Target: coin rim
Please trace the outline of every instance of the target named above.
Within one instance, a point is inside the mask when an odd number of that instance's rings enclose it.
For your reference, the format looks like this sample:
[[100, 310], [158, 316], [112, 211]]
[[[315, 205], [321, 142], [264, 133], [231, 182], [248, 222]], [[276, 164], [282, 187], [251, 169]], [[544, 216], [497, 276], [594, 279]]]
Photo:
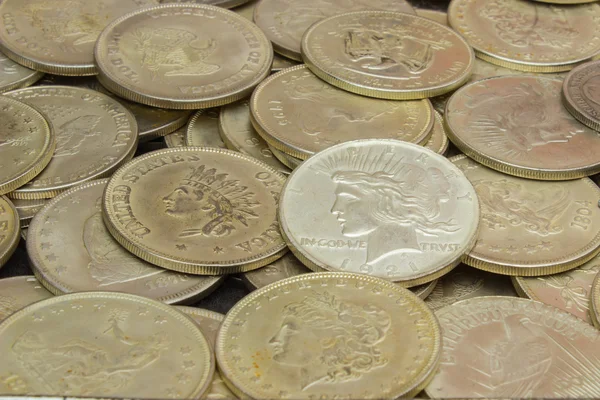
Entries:
[[156, 128], [145, 131], [141, 131], [138, 123], [138, 132], [139, 142], [143, 143], [149, 141], [166, 136], [172, 133], [186, 125], [191, 116], [191, 112], [185, 112], [176, 119], [170, 120], [166, 123], [161, 125]]
[[20, 240], [20, 233], [21, 231], [20, 222], [17, 211], [13, 204], [7, 196], [1, 195], [0, 197], [0, 201], [4, 200], [13, 214], [13, 221], [15, 229], [12, 235], [8, 236], [8, 245], [3, 252], [0, 252], [0, 268], [6, 264], [16, 249]]
[[[441, 146], [437, 149], [433, 151], [440, 155], [444, 155], [448, 151], [449, 145], [449, 141], [445, 126], [444, 119], [441, 113], [434, 109], [435, 120], [434, 125], [432, 129], [432, 134], [429, 140], [433, 140], [434, 135], [433, 131], [435, 128], [435, 123], [438, 123], [442, 133], [443, 139], [442, 137], [442, 142]], [[427, 147], [429, 141], [421, 145]]]
[[[193, 136], [191, 131], [198, 122], [198, 119], [206, 114], [211, 109], [202, 109], [197, 111], [192, 115], [187, 124], [185, 129], [184, 136], [184, 141], [185, 147], [209, 147], [207, 146], [194, 145], [192, 142], [192, 138]], [[175, 147], [169, 147], [172, 148], [177, 148]], [[222, 139], [219, 134], [220, 139]], [[228, 144], [224, 143], [226, 146]]]
[[597, 60], [582, 64], [571, 70], [563, 80], [562, 95], [563, 104], [573, 117], [586, 126], [596, 131], [600, 131], [600, 118], [595, 118], [588, 113], [581, 109], [577, 103], [573, 99], [570, 92], [570, 84], [574, 76], [582, 71], [589, 69], [600, 70], [600, 61]]
[[304, 160], [298, 159], [288, 154], [283, 152], [268, 144], [269, 148], [275, 157], [284, 165], [288, 167], [292, 171], [296, 168], [300, 166]]
[[44, 76], [44, 73], [40, 71], [31, 70], [32, 73], [25, 77], [19, 80], [13, 82], [4, 86], [0, 86], [0, 93], [3, 93], [14, 90], [28, 87], [30, 86], [39, 80]]
[[[187, 126], [182, 126], [177, 130], [166, 135], [162, 137], [165, 144], [166, 148], [172, 148], [187, 147], [186, 141], [185, 140], [187, 128]], [[180, 130], [182, 131], [183, 139], [183, 145], [181, 146], [177, 146], [170, 137], [170, 135], [175, 134]]]
[[590, 303], [589, 312], [593, 325], [598, 329], [600, 329], [600, 274], [597, 274], [592, 285], [591, 293], [590, 298]]

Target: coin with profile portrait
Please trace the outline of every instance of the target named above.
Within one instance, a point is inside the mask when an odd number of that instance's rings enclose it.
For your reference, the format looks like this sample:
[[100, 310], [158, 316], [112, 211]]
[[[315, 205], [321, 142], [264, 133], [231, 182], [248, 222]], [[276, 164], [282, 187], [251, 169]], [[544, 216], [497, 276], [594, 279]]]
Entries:
[[337, 271], [361, 273], [387, 279], [409, 287], [432, 281], [455, 267], [474, 244], [479, 222], [479, 204], [474, 187], [459, 169], [445, 158], [421, 146], [396, 140], [368, 139], [348, 142], [328, 148], [305, 161], [289, 177], [281, 196], [279, 217], [283, 235], [292, 251], [306, 266], [315, 271]]

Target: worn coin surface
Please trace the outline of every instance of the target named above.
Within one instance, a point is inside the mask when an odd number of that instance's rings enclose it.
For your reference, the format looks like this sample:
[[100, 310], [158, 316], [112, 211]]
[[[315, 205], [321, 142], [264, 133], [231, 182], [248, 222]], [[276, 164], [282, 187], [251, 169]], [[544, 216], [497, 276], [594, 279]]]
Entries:
[[261, 0], [256, 5], [254, 13], [254, 20], [272, 42], [275, 51], [285, 56], [298, 61], [302, 61], [301, 52], [301, 40], [303, 35], [311, 25], [323, 19], [334, 15], [353, 11], [376, 10], [393, 11], [414, 14], [414, 10], [407, 0], [306, 0], [299, 1], [295, 0]]
[[430, 19], [439, 23], [443, 25], [448, 26], [448, 20], [447, 13], [443, 11], [419, 8], [415, 8], [415, 12], [418, 16]]
[[7, 377], [0, 382], [0, 392], [15, 395], [49, 395], [98, 397], [103, 396], [157, 398], [183, 398], [198, 399], [207, 389], [213, 376], [215, 365], [211, 347], [196, 324], [187, 317], [169, 306], [150, 299], [127, 294], [103, 292], [87, 292], [54, 297], [34, 304], [15, 313], [0, 324], [0, 347], [3, 357], [0, 367], [0, 376]]
[[432, 135], [429, 139], [423, 146], [439, 154], [443, 154], [447, 151], [449, 146], [449, 142], [448, 137], [445, 130], [443, 116], [439, 112], [435, 111], [435, 119], [432, 131]]
[[414, 286], [431, 281], [446, 273], [457, 265], [464, 254], [470, 251], [475, 241], [479, 223], [479, 203], [474, 188], [461, 171], [444, 157], [420, 146], [395, 140], [360, 140], [337, 145], [318, 153], [302, 163], [289, 177], [281, 197], [279, 216], [283, 234], [295, 255], [311, 269], [362, 273], [391, 280], [406, 286]]
[[251, 0], [160, 0], [160, 3], [164, 4], [171, 3], [199, 4], [200, 5], [210, 5], [217, 6], [225, 8], [230, 8], [237, 7], [246, 3]]
[[302, 39], [302, 57], [307, 66], [320, 78], [335, 86], [351, 92], [366, 96], [396, 100], [420, 99], [440, 95], [455, 89], [468, 81], [475, 59], [473, 51], [461, 36], [448, 27], [423, 17], [402, 13], [379, 11], [362, 11], [333, 16], [311, 26]]
[[600, 329], [600, 279], [598, 274], [593, 283], [591, 292], [590, 305], [591, 305], [590, 310], [590, 317], [593, 323], [596, 328]]
[[255, 291], [235, 305], [227, 315], [218, 334], [216, 352], [219, 366], [225, 380], [236, 394], [258, 399], [286, 398], [297, 399], [321, 398], [338, 395], [351, 399], [412, 397], [425, 386], [439, 361], [440, 332], [432, 311], [413, 293], [394, 284], [380, 279], [356, 274], [314, 273], [290, 278]]
[[277, 149], [269, 145], [269, 148], [274, 156], [283, 164], [292, 170], [298, 167], [303, 161], [303, 160], [292, 156]]
[[18, 276], [16, 277], [0, 279], [0, 321], [1, 321], [22, 308], [36, 302], [52, 297], [53, 295], [48, 291], [38, 282], [34, 276]]
[[47, 202], [47, 199], [25, 200], [14, 199], [12, 202], [16, 209], [19, 216], [21, 228], [27, 227], [29, 223], [33, 218], [44, 206]]
[[531, 76], [503, 76], [472, 83], [458, 90], [447, 103], [445, 117], [449, 138], [461, 151], [482, 164], [507, 174], [540, 180], [558, 180], [578, 178], [600, 172], [600, 137], [597, 132], [579, 123], [564, 107], [561, 100], [562, 84], [561, 80]]
[[286, 69], [268, 78], [259, 85], [253, 94], [250, 103], [252, 123], [260, 135], [272, 146], [297, 158], [304, 159], [330, 146], [351, 140], [372, 138], [395, 139], [418, 143], [426, 142], [431, 135], [434, 119], [433, 108], [429, 100], [398, 101], [369, 98], [344, 91], [321, 80], [309, 70], [306, 65]]
[[38, 175], [47, 166], [51, 159], [56, 146], [56, 139], [55, 134], [45, 117], [35, 109], [24, 103], [4, 96], [0, 96], [0, 194], [8, 193], [24, 185]]
[[17, 211], [16, 210], [10, 200], [5, 196], [0, 196], [0, 267], [3, 266], [14, 252], [18, 244], [20, 237], [20, 223]]
[[185, 146], [203, 147], [227, 148], [219, 133], [219, 111], [216, 109], [206, 109], [197, 111], [190, 120], [187, 126], [185, 136]]
[[235, 13], [219, 7], [188, 4], [167, 4], [131, 13], [112, 22], [99, 37], [95, 53], [97, 63], [100, 70], [99, 78], [103, 85], [120, 96], [147, 105], [176, 109], [195, 109], [213, 107], [229, 103], [248, 96], [257, 84], [270, 73], [273, 54], [271, 44], [259, 28], [251, 22]]
[[479, 297], [455, 303], [436, 312], [443, 334], [443, 346], [440, 366], [437, 373], [426, 389], [426, 393], [432, 398], [582, 398], [600, 396], [600, 348], [596, 345], [600, 339], [600, 332], [590, 325], [563, 310], [527, 299], [508, 297]]
[[19, 64], [13, 61], [0, 52], [0, 93], [29, 86], [39, 80], [44, 74], [41, 72], [30, 69]]
[[588, 178], [558, 182], [538, 181], [509, 176], [485, 167], [462, 155], [450, 159], [463, 172], [475, 187], [481, 208], [481, 220], [477, 243], [464, 262], [477, 268], [500, 274], [520, 276], [540, 276], [558, 273], [575, 268], [595, 256], [600, 247], [600, 210], [597, 205], [600, 200], [600, 189]]
[[27, 184], [10, 193], [11, 197], [22, 199], [50, 198], [67, 189], [87, 181], [109, 175], [123, 163], [133, 156], [138, 141], [136, 119], [124, 106], [114, 99], [95, 90], [65, 86], [38, 86], [10, 92], [5, 95], [22, 101], [40, 110], [54, 128], [56, 139], [56, 147], [50, 163], [43, 171]]
[[208, 275], [217, 275], [247, 271], [269, 264], [282, 256], [287, 249], [280, 233], [276, 215], [280, 192], [285, 180], [284, 176], [262, 162], [237, 152], [213, 148], [188, 147], [184, 148], [160, 150], [134, 159], [116, 172], [111, 179], [105, 191], [103, 206], [105, 221], [110, 232], [125, 247], [139, 257], [159, 266], [181, 272]]
[[166, 147], [170, 148], [185, 147], [186, 145], [186, 138], [187, 126], [185, 126], [180, 128], [174, 132], [164, 136], [163, 139], [165, 143]]
[[96, 1], [78, 0], [4, 0], [0, 5], [0, 13], [3, 17], [3, 22], [0, 32], [0, 47], [6, 55], [20, 64], [42, 72], [64, 75], [93, 75], [97, 73], [93, 53], [97, 38], [108, 23], [117, 17], [142, 7], [157, 5], [157, 0], [100, 0]]
[[600, 61], [596, 61], [584, 64], [572, 70], [566, 77], [563, 84], [563, 93], [564, 105], [575, 118], [590, 128], [600, 131]]
[[464, 37], [475, 50], [478, 57], [495, 64], [514, 69], [535, 72], [553, 72], [570, 70], [573, 66], [594, 56], [600, 51], [600, 4], [596, 4], [564, 6], [541, 4], [525, 0], [453, 0], [449, 6], [448, 17], [451, 26]]

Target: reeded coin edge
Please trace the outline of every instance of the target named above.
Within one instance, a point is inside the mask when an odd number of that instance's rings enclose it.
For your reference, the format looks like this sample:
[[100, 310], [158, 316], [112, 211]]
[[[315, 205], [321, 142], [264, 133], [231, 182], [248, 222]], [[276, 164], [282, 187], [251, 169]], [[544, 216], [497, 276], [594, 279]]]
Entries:
[[438, 282], [438, 279], [435, 279], [434, 281], [428, 282], [423, 290], [417, 292], [415, 289], [418, 287], [414, 287], [408, 288], [416, 295], [423, 300], [425, 300], [433, 291]]
[[294, 157], [275, 148], [270, 145], [269, 144], [269, 148], [273, 154], [280, 162], [291, 170], [293, 170], [302, 164], [303, 160]]
[[193, 138], [192, 131], [197, 123], [199, 118], [205, 115], [209, 110], [207, 109], [202, 109], [197, 111], [192, 115], [187, 124], [184, 135], [184, 142], [186, 147], [204, 147], [202, 146], [193, 144]]
[[170, 121], [154, 129], [146, 131], [139, 131], [139, 123], [138, 126], [138, 136], [140, 142], [144, 142], [156, 139], [170, 134], [174, 132], [187, 124], [190, 117], [190, 113], [186, 112], [178, 118]]
[[20, 226], [20, 222], [17, 211], [12, 202], [5, 196], [0, 196], [0, 201], [4, 200], [13, 214], [13, 222], [15, 227], [15, 231], [7, 239], [7, 246], [4, 252], [0, 253], [0, 269], [7, 262], [15, 251], [18, 245], [20, 238], [21, 227]]
[[573, 117], [583, 124], [592, 129], [600, 132], [600, 119], [593, 117], [583, 110], [581, 108], [572, 98], [570, 88], [571, 82], [574, 76], [587, 69], [594, 70], [600, 69], [600, 61], [595, 61], [595, 62], [583, 64], [573, 69], [564, 79], [562, 89], [562, 96], [563, 104]]
[[510, 276], [511, 282], [515, 290], [520, 297], [537, 301], [541, 301], [539, 299], [523, 279], [523, 277], [517, 276]]
[[223, 314], [206, 309], [196, 307], [182, 306], [174, 306], [175, 309], [179, 311], [185, 315], [193, 315], [212, 319], [221, 322], [225, 319], [225, 315]]
[[598, 274], [594, 280], [592, 287], [590, 301], [589, 313], [594, 326], [598, 329], [600, 329], [600, 274]]
[[[438, 149], [432, 150], [440, 155], [444, 155], [447, 151], [449, 146], [449, 141], [445, 126], [444, 119], [441, 113], [436, 110], [434, 110], [435, 119], [439, 126], [442, 132], [442, 143]], [[426, 147], [429, 143], [421, 144]], [[435, 122], [432, 130], [435, 129]], [[433, 140], [431, 137], [429, 140]], [[432, 135], [433, 138], [433, 132]]]
[[39, 80], [44, 76], [44, 72], [36, 71], [32, 70], [32, 73], [26, 77], [5, 86], [0, 86], [0, 93], [4, 93], [10, 91], [28, 87], [30, 86]]

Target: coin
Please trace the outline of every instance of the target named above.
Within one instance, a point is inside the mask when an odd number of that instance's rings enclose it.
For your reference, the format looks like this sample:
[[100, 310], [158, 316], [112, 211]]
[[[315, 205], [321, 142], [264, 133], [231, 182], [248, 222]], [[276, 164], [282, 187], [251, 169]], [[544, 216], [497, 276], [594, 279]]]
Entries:
[[15, 395], [45, 395], [105, 397], [181, 398], [198, 399], [207, 389], [213, 376], [215, 365], [211, 347], [196, 324], [187, 317], [169, 306], [146, 298], [122, 293], [88, 292], [54, 297], [34, 304], [15, 313], [0, 324], [0, 348], [3, 354], [3, 361], [0, 366], [0, 392]]
[[29, 223], [33, 218], [44, 206], [48, 201], [44, 199], [28, 200], [22, 200], [16, 199], [11, 201], [16, 209], [20, 220], [20, 224], [21, 228], [28, 227]]
[[160, 150], [134, 159], [116, 172], [111, 179], [105, 191], [103, 207], [105, 221], [110, 232], [122, 245], [137, 256], [162, 267], [186, 273], [218, 275], [248, 271], [269, 264], [282, 256], [287, 249], [279, 231], [276, 214], [279, 195], [286, 178], [262, 162], [237, 152], [213, 148], [184, 148]]
[[532, 76], [503, 76], [473, 83], [458, 90], [447, 103], [445, 115], [449, 138], [461, 151], [482, 164], [507, 174], [534, 179], [549, 180], [573, 179], [600, 172], [600, 138], [597, 132], [582, 125], [571, 116], [561, 103], [562, 81]]
[[294, 157], [275, 148], [269, 145], [269, 148], [274, 156], [283, 164], [292, 170], [298, 167], [304, 160]]
[[559, 273], [572, 269], [588, 261], [600, 251], [600, 210], [597, 205], [600, 200], [600, 189], [588, 178], [558, 182], [538, 181], [509, 176], [485, 167], [462, 155], [451, 159], [464, 173], [474, 186], [481, 206], [480, 229], [476, 245], [463, 261], [477, 268], [500, 274], [522, 276], [538, 276]]
[[29, 69], [13, 61], [0, 52], [0, 93], [15, 89], [26, 87], [34, 83], [41, 78], [44, 74], [41, 72]]
[[242, 279], [246, 285], [251, 290], [259, 289], [273, 283], [280, 281], [284, 279], [302, 274], [311, 272], [312, 271], [305, 266], [291, 253], [287, 253], [286, 255], [272, 263], [259, 269], [247, 272], [242, 275]]
[[594, 56], [600, 51], [600, 25], [596, 22], [600, 17], [600, 5], [596, 4], [566, 6], [539, 4], [524, 0], [453, 0], [449, 6], [448, 17], [451, 26], [462, 35], [475, 50], [477, 56], [491, 63], [509, 68], [534, 72], [553, 72], [570, 70], [573, 66]]
[[16, 277], [0, 279], [0, 322], [22, 308], [36, 302], [52, 297], [53, 295], [48, 291], [36, 280], [34, 276], [18, 276]]
[[340, 395], [350, 399], [411, 397], [420, 391], [430, 378], [439, 361], [440, 332], [432, 311], [411, 292], [381, 279], [355, 274], [329, 273], [312, 273], [286, 279], [278, 283], [255, 291], [236, 304], [226, 317], [218, 334], [216, 350], [218, 363], [224, 379], [238, 396], [253, 398], [290, 398], [294, 399], [323, 398]]
[[313, 73], [329, 83], [342, 89], [365, 96], [395, 100], [408, 100], [437, 96], [453, 90], [465, 83], [471, 74], [475, 57], [473, 51], [463, 38], [451, 29], [428, 19], [408, 14], [382, 11], [361, 11], [333, 16], [310, 26], [302, 40], [302, 58]]
[[185, 141], [186, 139], [187, 126], [183, 126], [185, 127], [180, 128], [174, 132], [164, 136], [163, 140], [168, 148], [185, 147], [186, 145]]
[[219, 7], [187, 4], [167, 4], [131, 13], [112, 22], [99, 37], [95, 55], [99, 70], [99, 78], [102, 84], [120, 96], [133, 101], [157, 107], [180, 109], [193, 109], [213, 107], [230, 103], [248, 96], [257, 84], [269, 74], [272, 61], [272, 48], [267, 38], [254, 24], [235, 13]]
[[0, 196], [0, 268], [4, 265], [15, 251], [19, 241], [20, 226], [18, 214], [14, 206], [6, 196]]
[[237, 7], [244, 4], [250, 0], [160, 0], [161, 4], [174, 3], [199, 4], [200, 5], [210, 5], [217, 6], [225, 8], [232, 8]]
[[337, 145], [318, 153], [307, 160], [290, 175], [281, 196], [279, 217], [283, 235], [294, 254], [310, 269], [362, 273], [387, 279], [409, 287], [429, 282], [445, 274], [457, 265], [464, 254], [470, 251], [475, 241], [479, 222], [479, 203], [474, 188], [461, 171], [444, 157], [420, 146], [395, 140], [360, 140]]
[[268, 145], [255, 130], [251, 122], [249, 101], [245, 100], [222, 107], [219, 116], [219, 132], [223, 140], [230, 149], [246, 154], [264, 162], [280, 172], [286, 175], [290, 173], [290, 169], [276, 158], [270, 150]]
[[219, 111], [215, 109], [198, 110], [192, 117], [187, 125], [185, 137], [185, 145], [197, 147], [227, 148], [219, 133]]
[[251, 120], [258, 133], [272, 146], [297, 158], [304, 159], [330, 146], [351, 140], [372, 138], [395, 139], [416, 143], [424, 143], [431, 137], [434, 118], [432, 106], [428, 99], [412, 101], [394, 101], [368, 98], [344, 91], [321, 80], [304, 65], [286, 69], [269, 77], [259, 85], [253, 94], [250, 102]]
[[300, 1], [288, 0], [261, 0], [256, 5], [254, 13], [254, 21], [265, 33], [272, 42], [275, 51], [294, 60], [302, 61], [301, 52], [301, 38], [311, 25], [327, 17], [352, 11], [377, 10], [388, 10], [414, 14], [414, 8], [405, 0], [304, 0]]
[[55, 135], [43, 115], [28, 105], [4, 96], [0, 96], [0, 122], [3, 128], [0, 132], [0, 195], [11, 192], [30, 181], [46, 167], [50, 161], [56, 145]]
[[10, 92], [5, 95], [22, 101], [38, 109], [46, 116], [53, 127], [56, 135], [56, 147], [52, 159], [46, 168], [29, 183], [10, 193], [11, 197], [18, 199], [29, 199], [50, 198], [67, 189], [87, 181], [109, 175], [123, 163], [132, 157], [135, 152], [137, 143], [137, 125], [134, 117], [127, 109], [114, 99], [94, 90], [63, 86], [38, 86]]
[[576, 119], [590, 128], [600, 132], [600, 61], [596, 61], [584, 64], [572, 70], [565, 79], [563, 85], [563, 104]]
[[93, 52], [96, 41], [101, 32], [110, 21], [124, 14], [145, 6], [157, 5], [155, 0], [102, 0], [90, 2], [85, 0], [4, 0], [0, 6], [0, 13], [3, 17], [3, 27], [0, 31], [0, 47], [7, 56], [20, 64], [38, 71], [62, 75], [93, 75], [97, 73]]
[[598, 397], [600, 393], [598, 382], [600, 371], [598, 360], [600, 352], [596, 344], [600, 338], [600, 333], [590, 325], [566, 312], [532, 300], [508, 297], [479, 297], [456, 303], [436, 312], [443, 334], [442, 360], [438, 372], [426, 389], [426, 394], [433, 398], [553, 398]]
[[449, 143], [445, 128], [444, 127], [444, 121], [442, 115], [435, 110], [435, 119], [432, 131], [432, 134], [430, 138], [423, 146], [430, 150], [443, 155], [448, 149]]
[[596, 328], [600, 329], [600, 280], [597, 274], [593, 283], [591, 292], [590, 303], [590, 317], [593, 323]]
[[26, 227], [21, 229], [20, 230], [20, 235], [22, 240], [25, 241], [26, 241], [27, 237], [28, 228]]
[[430, 19], [443, 25], [448, 26], [448, 17], [446, 12], [435, 10], [419, 8], [415, 8], [415, 12], [418, 16]]

